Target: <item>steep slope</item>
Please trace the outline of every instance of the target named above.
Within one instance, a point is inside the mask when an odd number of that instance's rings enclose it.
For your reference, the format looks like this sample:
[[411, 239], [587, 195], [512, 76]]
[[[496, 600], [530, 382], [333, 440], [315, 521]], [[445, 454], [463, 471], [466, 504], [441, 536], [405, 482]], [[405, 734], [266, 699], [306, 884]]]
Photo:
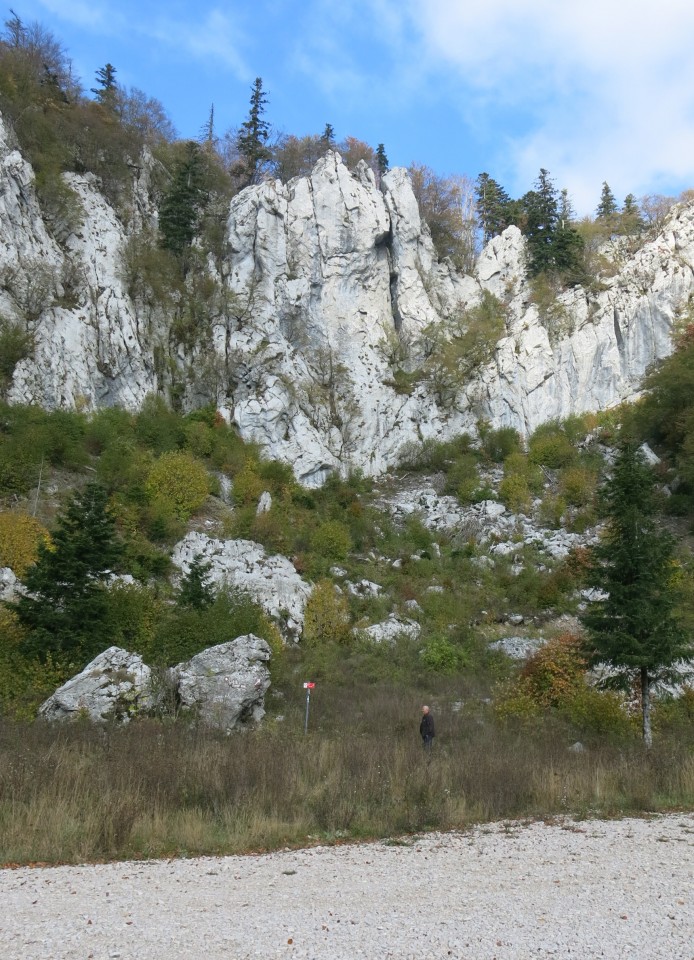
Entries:
[[[459, 277], [448, 262], [439, 263], [404, 170], [390, 171], [379, 186], [365, 164], [352, 175], [335, 152], [327, 154], [308, 176], [283, 184], [274, 180], [247, 189], [230, 201], [222, 260], [209, 259], [208, 272], [225, 295], [209, 310], [204, 334], [185, 344], [175, 338], [168, 310], [132, 299], [126, 278], [126, 249], [139, 230], [156, 230], [156, 212], [147, 193], [146, 172], [133, 187], [133, 210], [127, 228], [102, 196], [94, 176], [65, 175], [80, 204], [80, 222], [57, 241], [49, 231], [34, 192], [32, 170], [13, 146], [11, 134], [0, 124], [0, 318], [25, 323], [33, 338], [34, 352], [16, 365], [10, 400], [88, 409], [117, 404], [137, 409], [148, 393], [167, 392], [177, 380], [177, 397], [187, 408], [212, 400], [245, 438], [258, 441], [269, 454], [291, 463], [298, 477], [308, 485], [320, 484], [331, 471], [358, 468], [377, 475], [396, 463], [403, 444], [474, 429], [479, 417], [528, 432], [547, 419], [610, 406], [634, 395], [647, 365], [669, 353], [672, 322], [687, 308], [694, 289], [694, 207], [676, 207], [660, 235], [629, 258], [595, 290], [576, 288], [548, 301], [534, 295], [524, 276], [524, 239], [511, 227], [483, 250], [473, 277]], [[503, 321], [502, 338], [464, 368], [445, 356], [446, 390], [437, 381], [431, 354], [470, 327], [471, 312], [487, 290]]]

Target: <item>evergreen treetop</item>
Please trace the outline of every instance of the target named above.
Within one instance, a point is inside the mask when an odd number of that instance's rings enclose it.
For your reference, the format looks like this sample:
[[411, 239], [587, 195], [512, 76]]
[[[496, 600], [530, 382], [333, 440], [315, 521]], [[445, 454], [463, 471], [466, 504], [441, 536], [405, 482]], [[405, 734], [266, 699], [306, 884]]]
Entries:
[[600, 201], [596, 210], [596, 218], [606, 220], [618, 213], [618, 206], [615, 198], [607, 182], [603, 182]]
[[270, 133], [270, 125], [264, 118], [267, 96], [263, 89], [262, 78], [257, 77], [252, 87], [250, 102], [250, 108], [248, 116], [241, 126], [237, 140], [237, 147], [246, 165], [248, 182], [255, 183], [264, 164], [271, 159], [271, 152], [267, 145]]

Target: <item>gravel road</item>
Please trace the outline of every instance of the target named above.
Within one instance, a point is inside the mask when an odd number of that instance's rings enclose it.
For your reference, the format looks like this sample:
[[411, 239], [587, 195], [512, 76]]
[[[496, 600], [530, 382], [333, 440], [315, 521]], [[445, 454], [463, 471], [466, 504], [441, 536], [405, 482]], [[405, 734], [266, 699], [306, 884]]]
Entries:
[[270, 855], [124, 863], [43, 869], [25, 868], [0, 871], [0, 949], [3, 960], [218, 960], [271, 960], [277, 958], [440, 960], [502, 960], [539, 958], [653, 960], [694, 960], [694, 814], [680, 814], [648, 819], [488, 825], [463, 834], [433, 834], [403, 841], [279, 851]]

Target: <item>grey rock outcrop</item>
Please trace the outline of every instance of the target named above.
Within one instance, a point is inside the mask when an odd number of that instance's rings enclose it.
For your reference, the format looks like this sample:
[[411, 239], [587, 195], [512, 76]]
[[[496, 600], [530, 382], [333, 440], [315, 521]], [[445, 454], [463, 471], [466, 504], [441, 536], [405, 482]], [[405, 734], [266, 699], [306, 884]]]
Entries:
[[191, 532], [175, 546], [172, 557], [173, 562], [185, 576], [189, 571], [191, 563], [197, 556], [210, 565], [208, 576], [209, 582], [218, 588], [225, 586], [248, 593], [279, 625], [286, 638], [297, 638], [303, 630], [305, 604], [313, 588], [299, 576], [291, 561], [280, 555], [268, 555], [260, 544], [244, 540], [222, 540], [211, 538], [199, 532]]
[[417, 639], [421, 632], [421, 627], [417, 622], [408, 618], [401, 618], [392, 613], [387, 620], [362, 628], [355, 628], [354, 633], [358, 635], [363, 636], [376, 643], [388, 642], [393, 644], [397, 638], [402, 636], [411, 639]]
[[[211, 400], [246, 439], [257, 441], [268, 454], [290, 463], [300, 481], [320, 485], [331, 471], [358, 469], [376, 476], [397, 463], [404, 445], [474, 430], [480, 417], [527, 434], [545, 420], [608, 407], [637, 395], [646, 367], [671, 351], [671, 328], [694, 292], [694, 204], [675, 206], [661, 231], [632, 253], [616, 242], [610, 250], [615, 274], [601, 278], [599, 289], [573, 288], [540, 309], [525, 278], [525, 240], [514, 226], [484, 248], [472, 277], [459, 276], [448, 261], [439, 262], [405, 170], [390, 170], [379, 185], [363, 163], [351, 174], [336, 153], [328, 153], [307, 177], [249, 187], [232, 199], [226, 220], [225, 256], [208, 266], [223, 295], [208, 317], [207, 336], [188, 348], [172, 339], [167, 311], [139, 298], [131, 281], [132, 243], [156, 228], [156, 213], [147, 192], [147, 157], [136, 183], [127, 227], [101, 194], [94, 176], [65, 175], [80, 210], [79, 222], [56, 241], [36, 197], [33, 173], [0, 120], [0, 316], [26, 323], [35, 344], [34, 354], [18, 362], [10, 392], [11, 401], [86, 409], [115, 404], [137, 409], [147, 394], [166, 390], [175, 369], [180, 393], [187, 408]], [[429, 330], [477, 304], [485, 291], [495, 295], [505, 316], [505, 332], [488, 357], [444, 398], [422, 366]], [[396, 342], [405, 373], [418, 373], [404, 390], [395, 381], [392, 354]]]
[[14, 599], [18, 589], [19, 581], [10, 567], [2, 567], [0, 570], [0, 601], [10, 600]]
[[228, 732], [235, 727], [259, 722], [264, 715], [264, 696], [270, 685], [268, 663], [272, 654], [266, 641], [250, 633], [227, 643], [206, 649], [186, 663], [173, 668], [171, 672], [181, 706], [195, 711], [203, 723]]
[[162, 715], [184, 708], [192, 712], [202, 723], [225, 731], [259, 721], [264, 714], [264, 696], [270, 684], [268, 663], [271, 655], [270, 646], [262, 639], [250, 634], [208, 649], [165, 672], [154, 683], [152, 672], [139, 656], [114, 645], [100, 654], [78, 674], [65, 683], [40, 706], [38, 715], [49, 721], [62, 721], [84, 717], [96, 722], [125, 722], [155, 710]]
[[151, 686], [151, 669], [143, 662], [141, 657], [116, 646], [112, 646], [100, 654], [79, 673], [64, 684], [41, 705], [38, 715], [49, 721], [60, 721], [83, 716], [97, 722], [114, 720], [125, 722], [137, 714], [152, 709], [155, 703]]

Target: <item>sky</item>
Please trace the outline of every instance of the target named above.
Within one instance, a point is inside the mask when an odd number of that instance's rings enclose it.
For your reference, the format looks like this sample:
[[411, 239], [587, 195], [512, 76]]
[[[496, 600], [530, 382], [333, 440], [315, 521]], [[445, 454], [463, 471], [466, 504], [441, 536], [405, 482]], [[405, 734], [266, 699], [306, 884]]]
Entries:
[[38, 21], [62, 42], [85, 89], [95, 86], [95, 71], [110, 61], [122, 86], [138, 88], [161, 101], [181, 137], [198, 137], [214, 103], [217, 133], [239, 125], [247, 116], [251, 85], [259, 75], [269, 98], [265, 117], [279, 133], [321, 133], [329, 121], [339, 140], [349, 135], [385, 147], [391, 167], [424, 163], [441, 175], [490, 173], [515, 198], [531, 189], [541, 167], [548, 169], [558, 188], [567, 188], [579, 215], [594, 213], [605, 180], [620, 203], [628, 193], [677, 195], [694, 186], [694, 6], [691, 0], [488, 0], [474, 4], [464, 0], [120, 0], [16, 0], [10, 6], [24, 22]]

